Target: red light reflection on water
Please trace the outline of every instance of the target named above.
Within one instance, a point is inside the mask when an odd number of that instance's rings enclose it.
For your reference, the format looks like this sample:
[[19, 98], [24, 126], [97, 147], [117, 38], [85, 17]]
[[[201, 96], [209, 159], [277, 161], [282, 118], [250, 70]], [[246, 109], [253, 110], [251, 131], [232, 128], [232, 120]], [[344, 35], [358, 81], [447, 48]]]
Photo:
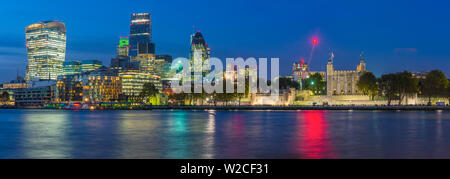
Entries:
[[297, 120], [299, 124], [297, 124], [298, 129], [297, 151], [302, 158], [313, 159], [336, 158], [337, 156], [333, 152], [333, 147], [329, 138], [328, 124], [325, 118], [325, 111], [301, 111], [297, 113]]
[[244, 136], [245, 131], [244, 116], [240, 114], [234, 114], [232, 120], [232, 124], [233, 134], [237, 137], [242, 139]]
[[232, 157], [237, 158], [243, 158], [242, 154], [245, 154], [247, 150], [248, 152], [247, 143], [245, 139], [246, 132], [245, 131], [245, 119], [243, 115], [241, 114], [233, 114], [227, 126], [228, 130], [227, 138], [226, 143], [227, 141], [227, 147], [226, 151], [232, 155]]

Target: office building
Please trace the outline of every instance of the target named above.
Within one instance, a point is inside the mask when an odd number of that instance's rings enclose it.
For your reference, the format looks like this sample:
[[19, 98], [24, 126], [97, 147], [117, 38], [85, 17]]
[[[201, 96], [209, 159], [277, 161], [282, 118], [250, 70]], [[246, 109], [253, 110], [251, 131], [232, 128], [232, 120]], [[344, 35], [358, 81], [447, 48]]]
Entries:
[[162, 78], [166, 78], [168, 76], [168, 72], [169, 72], [172, 61], [172, 56], [168, 55], [158, 55], [155, 57], [154, 68], [154, 73]]
[[139, 65], [141, 64], [137, 61], [131, 61], [130, 57], [126, 56], [117, 56], [116, 58], [112, 58], [111, 61], [110, 67], [115, 70], [119, 72], [130, 71], [128, 70], [134, 71], [139, 70]]
[[202, 78], [210, 71], [208, 70], [204, 70], [202, 69], [202, 65], [206, 65], [209, 63], [210, 53], [210, 49], [207, 44], [201, 32], [199, 30], [198, 32], [192, 35], [191, 36], [191, 45], [190, 58], [192, 77], [192, 81], [196, 81], [198, 82], [202, 81]]
[[147, 73], [134, 72], [128, 71], [130, 72], [119, 73], [120, 78], [121, 76], [122, 82], [122, 91], [125, 96], [130, 97], [139, 97], [143, 89], [144, 84], [146, 83], [150, 83], [154, 84], [156, 88], [160, 91], [162, 91], [162, 88], [161, 77]]
[[27, 71], [26, 78], [27, 81], [35, 79], [48, 80], [56, 80], [58, 76], [63, 74], [63, 62], [65, 61], [66, 43], [66, 30], [65, 26], [62, 22], [54, 21], [45, 21], [30, 25], [26, 27], [26, 42], [28, 61]]
[[69, 75], [78, 74], [82, 72], [81, 65], [82, 67], [82, 63], [79, 61], [67, 61], [63, 63], [63, 75]]
[[20, 78], [18, 75], [16, 80], [13, 80], [8, 83], [4, 83], [2, 87], [4, 89], [14, 90], [15, 89], [21, 89], [28, 88], [28, 84], [21, 76]]
[[42, 107], [44, 104], [52, 102], [56, 100], [56, 81], [52, 80], [44, 81], [38, 81], [37, 80], [30, 82], [29, 87], [29, 88], [18, 89], [14, 91], [14, 93], [15, 105], [20, 107], [29, 106]]
[[57, 102], [73, 102], [96, 103], [117, 101], [122, 93], [122, 87], [121, 78], [113, 71], [106, 68], [101, 68], [97, 70], [74, 75], [60, 76], [57, 83]]
[[102, 67], [103, 66], [101, 61], [97, 60], [83, 60], [81, 63], [81, 71], [83, 72], [87, 72], [94, 71]]
[[119, 43], [117, 47], [117, 56], [121, 56], [128, 57], [129, 55], [129, 41], [128, 37], [121, 37], [119, 41]]
[[129, 55], [132, 59], [140, 55], [141, 54], [155, 54], [155, 46], [156, 45], [151, 42], [152, 39], [151, 34], [151, 14], [149, 13], [133, 13], [131, 16], [130, 32], [129, 47], [130, 47], [129, 51]]

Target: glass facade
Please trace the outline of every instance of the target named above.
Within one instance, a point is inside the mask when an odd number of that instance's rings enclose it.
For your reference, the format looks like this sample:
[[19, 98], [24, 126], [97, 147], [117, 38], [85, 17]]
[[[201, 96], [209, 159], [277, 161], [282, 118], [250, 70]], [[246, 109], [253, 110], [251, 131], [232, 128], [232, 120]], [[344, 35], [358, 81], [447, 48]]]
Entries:
[[203, 36], [200, 31], [191, 36], [191, 50], [190, 54], [191, 60], [191, 69], [193, 81], [201, 81], [203, 76], [205, 76], [205, 74], [209, 71], [203, 71], [202, 68], [202, 64], [208, 64], [210, 56], [210, 50]]
[[63, 65], [63, 75], [69, 75], [78, 74], [82, 72], [81, 67], [81, 62], [79, 61], [71, 61], [67, 62], [64, 62]]
[[89, 75], [88, 78], [84, 77], [83, 82], [83, 94], [84, 102], [92, 103], [105, 102], [111, 102], [119, 100], [119, 96], [122, 92], [122, 86], [120, 77], [112, 76], [101, 75], [97, 76], [93, 75]]
[[83, 99], [83, 84], [82, 80], [81, 75], [63, 75], [65, 76], [60, 76], [58, 77], [57, 86], [57, 102], [81, 102]]
[[141, 54], [134, 58], [133, 58], [132, 62], [137, 63], [139, 63], [139, 71], [144, 73], [148, 73], [155, 74], [154, 68], [155, 62], [155, 55], [153, 54]]
[[157, 75], [161, 77], [162, 78], [167, 78], [169, 74], [170, 68], [172, 61], [172, 56], [168, 55], [157, 55], [155, 59], [154, 68], [155, 75]]
[[161, 79], [159, 76], [148, 74], [150, 73], [129, 72], [125, 72], [119, 74], [122, 80], [122, 90], [123, 94], [127, 96], [134, 97], [139, 96], [143, 89], [143, 85], [146, 83], [153, 83], [161, 92], [162, 90], [162, 86]]
[[115, 58], [111, 59], [111, 66], [110, 64], [111, 69], [117, 70], [118, 72], [122, 72], [130, 70], [139, 70], [139, 62], [134, 61], [132, 62], [130, 58], [131, 57], [125, 56], [118, 56]]
[[28, 61], [26, 80], [29, 81], [34, 79], [49, 80], [56, 80], [58, 76], [63, 74], [63, 62], [65, 61], [66, 43], [66, 30], [65, 26], [62, 22], [52, 21], [46, 21], [42, 22], [33, 24], [26, 27], [26, 42]]
[[115, 101], [119, 99], [119, 95], [122, 94], [122, 85], [120, 77], [108, 72], [95, 72], [91, 73], [84, 73], [75, 75], [71, 75], [59, 76], [57, 84], [57, 102], [79, 102], [92, 103], [107, 102], [111, 102]]
[[129, 54], [132, 58], [136, 57], [140, 54], [154, 54], [155, 52], [155, 46], [151, 41], [152, 37], [151, 36], [151, 14], [149, 13], [133, 13], [131, 17], [130, 32], [130, 36], [129, 43], [130, 47]]
[[81, 62], [81, 68], [82, 72], [85, 72], [94, 71], [102, 67], [103, 66], [101, 61], [97, 60], [85, 60]]

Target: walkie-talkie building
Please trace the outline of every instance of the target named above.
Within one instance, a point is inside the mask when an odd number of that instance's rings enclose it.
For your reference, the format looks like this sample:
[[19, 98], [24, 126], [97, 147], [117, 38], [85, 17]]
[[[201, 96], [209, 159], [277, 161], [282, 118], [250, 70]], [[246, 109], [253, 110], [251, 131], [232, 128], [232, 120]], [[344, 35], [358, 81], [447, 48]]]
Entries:
[[35, 79], [46, 80], [56, 80], [58, 76], [63, 74], [63, 62], [65, 61], [66, 43], [66, 31], [65, 24], [61, 22], [55, 21], [45, 21], [29, 25], [26, 29], [26, 41], [28, 61], [26, 80], [31, 80]]

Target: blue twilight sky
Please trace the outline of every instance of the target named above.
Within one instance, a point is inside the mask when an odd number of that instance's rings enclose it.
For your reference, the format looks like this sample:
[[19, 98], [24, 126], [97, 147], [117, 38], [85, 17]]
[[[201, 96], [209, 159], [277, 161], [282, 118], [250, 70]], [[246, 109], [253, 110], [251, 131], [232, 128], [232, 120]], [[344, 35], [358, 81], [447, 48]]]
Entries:
[[25, 26], [43, 20], [60, 20], [66, 24], [68, 37], [66, 60], [98, 59], [108, 65], [111, 58], [115, 56], [116, 46], [120, 36], [127, 36], [129, 32], [130, 14], [134, 12], [152, 12], [153, 41], [157, 44], [157, 54], [169, 54], [175, 57], [189, 56], [189, 35], [200, 29], [212, 50], [212, 56], [221, 58], [232, 57], [279, 57], [282, 75], [289, 75], [293, 62], [302, 58], [309, 58], [311, 51], [311, 38], [319, 37], [319, 44], [314, 52], [310, 70], [325, 70], [329, 50], [334, 50], [336, 67], [342, 69], [355, 69], [358, 62], [360, 50], [364, 51], [369, 70], [374, 72], [378, 76], [383, 73], [407, 70], [412, 71], [427, 71], [433, 69], [441, 69], [450, 75], [450, 14], [448, 10], [450, 2], [444, 1], [395, 0], [359, 1], [285, 0], [270, 1], [266, 0], [129, 0], [79, 0], [75, 1], [49, 0], [23, 0], [19, 1], [1, 1], [0, 6], [1, 13], [0, 44], [0, 83], [14, 79], [17, 70], [23, 75], [27, 64], [25, 44]]

